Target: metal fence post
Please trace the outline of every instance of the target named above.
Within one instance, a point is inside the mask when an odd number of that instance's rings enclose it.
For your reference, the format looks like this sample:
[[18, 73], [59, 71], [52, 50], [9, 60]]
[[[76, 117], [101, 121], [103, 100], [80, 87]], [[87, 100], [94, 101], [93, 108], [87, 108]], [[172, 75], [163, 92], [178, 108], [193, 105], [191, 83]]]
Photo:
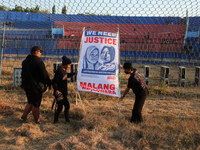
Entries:
[[1, 51], [0, 64], [0, 82], [1, 84], [2, 72], [2, 66], [3, 60], [2, 62], [4, 50], [5, 36], [6, 22], [3, 22], [3, 38], [2, 36], [3, 40], [2, 38]]

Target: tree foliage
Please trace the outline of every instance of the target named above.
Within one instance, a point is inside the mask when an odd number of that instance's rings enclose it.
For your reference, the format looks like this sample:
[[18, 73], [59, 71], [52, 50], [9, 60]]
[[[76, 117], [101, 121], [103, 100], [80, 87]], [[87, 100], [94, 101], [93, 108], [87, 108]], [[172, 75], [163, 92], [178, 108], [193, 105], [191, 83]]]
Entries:
[[13, 11], [22, 12], [24, 12], [24, 10], [21, 6], [15, 5], [15, 8], [11, 10]]
[[0, 4], [0, 10], [3, 11], [10, 11], [23, 12], [27, 12], [42, 13], [49, 13], [49, 11], [47, 10], [40, 10], [39, 6], [38, 5], [34, 8], [28, 8], [30, 7], [23, 8], [22, 6], [16, 5], [15, 4], [15, 8], [11, 9], [6, 7], [7, 6], [1, 6]]
[[52, 14], [55, 14], [56, 12], [55, 4], [54, 6], [53, 4], [52, 10]]
[[30, 12], [31, 10], [32, 9], [28, 7], [27, 6], [25, 10], [24, 8], [24, 12]]
[[31, 8], [30, 12], [36, 13], [40, 13], [39, 7], [38, 4], [35, 8]]
[[[28, 7], [24, 8], [20, 6], [16, 5], [15, 4], [15, 8], [13, 9], [8, 8], [5, 6], [0, 5], [0, 11], [13, 11], [22, 12], [26, 12], [41, 13], [49, 13], [49, 10], [40, 10], [39, 6], [38, 5], [34, 8], [30, 8]], [[104, 16], [112, 16], [109, 14], [98, 14], [86, 12], [84, 13], [80, 13], [77, 15], [91, 15], [95, 16], [93, 15], [99, 16], [103, 15]], [[67, 9], [65, 4], [62, 9], [62, 12], [60, 13], [65, 14], [67, 13]], [[56, 7], [57, 6], [53, 5], [52, 10], [52, 14], [55, 14], [56, 12]]]
[[0, 11], [9, 11], [10, 9], [5, 6], [0, 5]]
[[112, 16], [109, 14], [98, 14], [86, 12], [84, 13], [78, 13], [78, 15], [86, 15], [99, 16]]
[[67, 10], [66, 9], [66, 5], [64, 5], [64, 7], [62, 9], [62, 14], [66, 14]]
[[49, 13], [49, 10], [42, 10], [39, 12], [44, 13]]

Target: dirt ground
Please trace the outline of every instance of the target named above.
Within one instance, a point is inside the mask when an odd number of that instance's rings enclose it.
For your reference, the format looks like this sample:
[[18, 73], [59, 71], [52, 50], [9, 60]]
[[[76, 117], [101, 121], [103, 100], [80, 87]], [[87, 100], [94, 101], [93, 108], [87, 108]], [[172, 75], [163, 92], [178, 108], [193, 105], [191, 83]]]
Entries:
[[[60, 116], [58, 124], [53, 124], [53, 110], [51, 110], [51, 105], [53, 100], [52, 91], [49, 91], [44, 94], [41, 106], [41, 120], [44, 124], [38, 125], [34, 123], [32, 114], [29, 114], [27, 123], [23, 123], [18, 119], [21, 117], [26, 101], [26, 97], [24, 92], [22, 89], [0, 90], [0, 149], [11, 149], [15, 150], [30, 149], [44, 150], [42, 149], [53, 150], [65, 150], [105, 149], [109, 150], [136, 149], [200, 149], [200, 110], [200, 92], [199, 87], [188, 87], [184, 88], [178, 87], [172, 87], [165, 85], [149, 86], [150, 94], [145, 103], [143, 110], [144, 122], [137, 125], [129, 122], [134, 101], [134, 96], [131, 91], [124, 100], [120, 104], [117, 98], [92, 93], [80, 92], [83, 104], [78, 100], [76, 105], [75, 95], [73, 90], [70, 87], [69, 96], [69, 100], [71, 105], [70, 112], [70, 118], [71, 122], [69, 124], [65, 124], [63, 112]], [[119, 117], [119, 104], [120, 106], [120, 120]]]

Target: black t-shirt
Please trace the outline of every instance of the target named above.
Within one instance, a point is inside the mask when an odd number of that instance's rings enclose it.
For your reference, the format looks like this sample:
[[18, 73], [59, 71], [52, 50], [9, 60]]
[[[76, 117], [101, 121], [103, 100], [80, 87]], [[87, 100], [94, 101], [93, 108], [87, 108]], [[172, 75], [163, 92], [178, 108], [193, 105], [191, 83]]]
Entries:
[[146, 88], [144, 80], [141, 74], [135, 69], [134, 69], [132, 74], [131, 75], [128, 80], [128, 84], [127, 87], [132, 89], [134, 94], [137, 95], [142, 95], [147, 93], [147, 88]]

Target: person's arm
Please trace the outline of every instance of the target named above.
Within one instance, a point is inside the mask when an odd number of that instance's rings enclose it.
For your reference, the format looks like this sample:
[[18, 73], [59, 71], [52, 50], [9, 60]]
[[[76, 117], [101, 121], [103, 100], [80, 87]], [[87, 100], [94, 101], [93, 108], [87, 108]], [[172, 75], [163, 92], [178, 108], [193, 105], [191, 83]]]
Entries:
[[124, 100], [123, 99], [129, 91], [131, 89], [127, 87], [124, 92], [124, 94], [120, 97], [120, 101]]
[[59, 89], [58, 84], [59, 80], [59, 76], [58, 72], [56, 72], [52, 81], [52, 83], [54, 91], [54, 96], [58, 96], [61, 92], [57, 89]]
[[63, 80], [67, 80], [66, 79], [71, 77], [78, 74], [77, 73], [77, 72], [73, 73], [67, 73], [63, 78]]
[[42, 80], [43, 83], [48, 85], [50, 89], [51, 87], [51, 81], [49, 77], [49, 75], [45, 67], [45, 64], [41, 61], [39, 65], [39, 68], [41, 72], [41, 76]]
[[77, 73], [67, 73], [67, 78], [69, 78], [75, 75]]
[[120, 101], [124, 100], [123, 99], [129, 91], [130, 89], [134, 84], [134, 80], [131, 78], [129, 78], [128, 83], [123, 95], [120, 97]]
[[61, 79], [60, 80], [61, 77], [58, 71], [56, 71], [54, 75], [54, 77], [52, 81], [53, 88], [54, 90], [54, 94], [58, 92], [55, 91], [58, 91], [59, 87], [58, 83], [59, 83]]

